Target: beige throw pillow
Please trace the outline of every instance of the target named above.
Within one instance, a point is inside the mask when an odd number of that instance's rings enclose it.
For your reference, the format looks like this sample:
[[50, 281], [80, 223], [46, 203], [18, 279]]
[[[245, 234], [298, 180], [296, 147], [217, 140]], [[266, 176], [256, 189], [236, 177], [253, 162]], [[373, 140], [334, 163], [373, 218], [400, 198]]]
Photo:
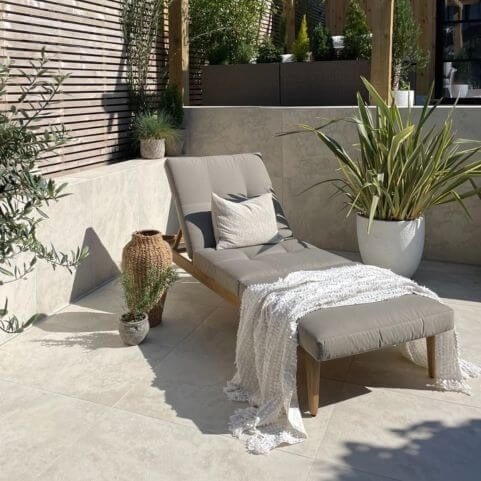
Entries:
[[218, 250], [222, 249], [243, 247], [262, 244], [278, 242], [281, 238], [279, 234], [273, 202], [272, 193], [265, 194], [239, 202], [235, 202], [224, 199], [213, 193], [211, 206], [213, 227]]

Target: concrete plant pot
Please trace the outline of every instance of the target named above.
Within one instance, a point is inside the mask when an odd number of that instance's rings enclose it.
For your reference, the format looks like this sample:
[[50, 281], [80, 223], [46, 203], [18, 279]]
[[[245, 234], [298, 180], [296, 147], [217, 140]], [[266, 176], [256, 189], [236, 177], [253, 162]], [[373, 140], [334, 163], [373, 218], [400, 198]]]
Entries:
[[184, 131], [183, 129], [175, 129], [176, 137], [167, 139], [165, 143], [165, 152], [167, 156], [175, 157], [176, 156], [181, 156], [183, 152], [185, 140]]
[[399, 107], [412, 107], [415, 102], [415, 90], [393, 90], [393, 99], [395, 104]]
[[121, 338], [126, 345], [130, 346], [134, 346], [140, 344], [146, 337], [150, 329], [148, 315], [144, 313], [140, 319], [131, 321], [127, 314], [122, 316], [119, 322], [119, 333]]
[[419, 265], [422, 257], [425, 239], [425, 217], [410, 221], [386, 221], [374, 220], [369, 233], [368, 232], [368, 217], [357, 215], [357, 235], [359, 248], [363, 262], [369, 264], [389, 269], [398, 274], [407, 277], [412, 277]]
[[160, 159], [165, 157], [165, 139], [140, 139], [140, 153], [142, 158], [149, 159]]

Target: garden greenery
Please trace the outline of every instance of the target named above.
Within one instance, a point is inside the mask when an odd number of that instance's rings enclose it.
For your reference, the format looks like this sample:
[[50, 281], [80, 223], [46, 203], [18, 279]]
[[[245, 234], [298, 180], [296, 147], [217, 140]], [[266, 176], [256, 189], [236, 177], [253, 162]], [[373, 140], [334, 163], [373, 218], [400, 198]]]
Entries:
[[282, 50], [274, 45], [273, 41], [269, 38], [265, 38], [259, 47], [257, 59], [257, 63], [280, 63], [282, 60]]
[[155, 139], [160, 140], [160, 139], [173, 140], [177, 139], [178, 134], [172, 125], [172, 120], [168, 115], [161, 111], [158, 113], [142, 113], [137, 115], [134, 121], [134, 135], [137, 140]]
[[161, 24], [161, 19], [165, 4], [165, 0], [123, 0], [122, 9], [122, 23], [127, 72], [127, 80], [131, 112], [135, 113], [147, 111], [152, 107], [149, 102], [148, 88], [147, 84], [150, 58]]
[[453, 132], [452, 110], [447, 119], [438, 126], [427, 125], [438, 104], [432, 105], [432, 89], [415, 123], [410, 114], [402, 115], [395, 103], [388, 105], [370, 83], [363, 78], [364, 84], [370, 95], [375, 111], [371, 110], [358, 93], [358, 112], [353, 121], [357, 127], [360, 153], [354, 157], [335, 139], [324, 132], [324, 128], [338, 121], [332, 121], [318, 128], [303, 126], [308, 130], [314, 132], [338, 160], [341, 177], [321, 182], [334, 181], [339, 192], [345, 196], [349, 207], [348, 215], [353, 211], [369, 218], [369, 227], [374, 220], [400, 221], [417, 219], [434, 206], [457, 202], [469, 217], [464, 200], [481, 192], [472, 179], [481, 176], [481, 159], [472, 160], [481, 150], [480, 142], [461, 140], [456, 138]]
[[344, 37], [344, 42], [343, 57], [350, 60], [365, 59], [371, 59], [372, 40], [367, 21], [367, 17], [358, 0], [350, 0], [346, 15], [346, 21], [343, 33]]
[[226, 0], [191, 0], [189, 5], [190, 13], [190, 35], [192, 49], [202, 57], [208, 59], [212, 63], [228, 63], [245, 62], [256, 55], [259, 39], [259, 30], [261, 19], [268, 6], [266, 0], [244, 0], [240, 1]]
[[174, 268], [170, 267], [163, 269], [152, 267], [147, 270], [144, 278], [141, 283], [138, 283], [133, 273], [127, 271], [122, 273], [121, 279], [126, 307], [129, 311], [121, 317], [124, 322], [140, 320], [143, 315], [153, 309], [166, 289], [167, 289], [174, 283], [177, 278], [177, 274]]
[[320, 22], [314, 29], [311, 37], [312, 53], [314, 60], [318, 61], [335, 59], [335, 55], [332, 38], [328, 29]]
[[393, 59], [392, 70], [392, 86], [394, 90], [409, 86], [409, 73], [419, 67], [425, 66], [427, 59], [426, 53], [418, 46], [418, 42], [421, 32], [420, 27], [416, 22], [412, 9], [411, 0], [395, 0], [392, 55]]
[[170, 117], [172, 124], [173, 128], [180, 128], [183, 122], [184, 113], [183, 106], [183, 101], [181, 92], [179, 88], [175, 85], [169, 84], [161, 96], [160, 103], [160, 110], [162, 111]]
[[[61, 266], [71, 271], [76, 267], [87, 254], [87, 250], [78, 248], [70, 253], [58, 252], [53, 245], [47, 247], [37, 237], [38, 225], [47, 218], [45, 207], [65, 196], [66, 183], [58, 185], [53, 179], [47, 179], [38, 172], [37, 163], [45, 155], [53, 152], [68, 141], [68, 135], [63, 125], [49, 125], [47, 112], [66, 79], [66, 75], [55, 73], [48, 68], [48, 59], [43, 49], [39, 60], [31, 62], [31, 72], [14, 71], [9, 63], [0, 64], [0, 96], [5, 95], [9, 79], [13, 75], [23, 77], [21, 92], [16, 102], [0, 112], [0, 286], [24, 279], [33, 272], [38, 260], [44, 260], [54, 267]], [[8, 301], [5, 300], [4, 307], [0, 309], [0, 329], [7, 332], [18, 331], [35, 320], [35, 316], [22, 326], [18, 318], [8, 312]]]
[[297, 62], [303, 62], [307, 61], [310, 48], [307, 26], [307, 20], [306, 15], [304, 15], [301, 22], [298, 34], [294, 42], [293, 47], [293, 52]]

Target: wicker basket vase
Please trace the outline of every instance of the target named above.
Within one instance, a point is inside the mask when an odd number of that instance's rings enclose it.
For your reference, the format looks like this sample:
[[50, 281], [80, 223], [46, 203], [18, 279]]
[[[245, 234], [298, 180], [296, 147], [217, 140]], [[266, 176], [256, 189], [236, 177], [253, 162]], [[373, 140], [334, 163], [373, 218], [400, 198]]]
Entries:
[[[171, 249], [168, 243], [164, 241], [160, 232], [153, 230], [146, 230], [133, 233], [132, 238], [123, 250], [122, 259], [122, 271], [131, 273], [135, 283], [140, 289], [145, 281], [147, 271], [152, 268], [163, 269], [170, 267], [172, 264], [172, 256]], [[165, 290], [157, 304], [148, 314], [150, 326], [154, 327], [162, 322], [162, 315], [167, 293]]]

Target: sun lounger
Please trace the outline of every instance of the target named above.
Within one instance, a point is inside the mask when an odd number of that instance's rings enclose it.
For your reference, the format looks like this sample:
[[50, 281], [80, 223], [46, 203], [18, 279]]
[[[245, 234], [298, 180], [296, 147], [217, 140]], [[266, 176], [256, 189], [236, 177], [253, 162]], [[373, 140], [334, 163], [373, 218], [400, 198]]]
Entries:
[[[249, 284], [273, 281], [294, 271], [323, 269], [352, 263], [348, 260], [294, 238], [278, 200], [274, 199], [279, 229], [283, 241], [276, 244], [260, 245], [236, 249], [216, 250], [211, 217], [211, 192], [228, 199], [249, 198], [272, 191], [272, 184], [259, 154], [238, 154], [221, 156], [168, 158], [165, 165], [178, 212], [181, 229], [173, 247], [174, 262], [231, 303], [239, 306], [243, 291]], [[454, 328], [453, 313], [450, 308], [432, 299], [414, 295], [407, 295], [399, 298], [368, 304], [321, 309], [307, 315], [298, 322], [299, 342], [305, 363], [309, 409], [312, 415], [317, 414], [319, 398], [320, 362], [357, 354], [422, 338], [427, 338], [429, 375], [434, 378], [435, 371], [434, 348], [435, 336]]]

